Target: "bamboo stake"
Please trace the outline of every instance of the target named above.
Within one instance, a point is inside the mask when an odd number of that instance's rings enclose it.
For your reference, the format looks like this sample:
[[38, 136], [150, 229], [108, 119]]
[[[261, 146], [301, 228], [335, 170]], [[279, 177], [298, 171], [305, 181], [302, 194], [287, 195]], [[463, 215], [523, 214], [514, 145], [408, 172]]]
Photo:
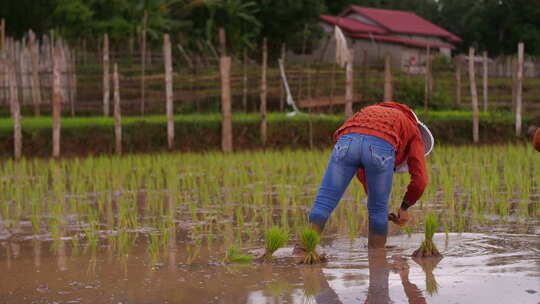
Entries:
[[364, 49], [363, 52], [363, 68], [362, 66], [363, 72], [362, 92], [362, 102], [366, 102], [367, 100], [368, 77], [369, 66], [367, 49]]
[[305, 74], [306, 58], [307, 39], [308, 33], [308, 26], [307, 23], [304, 27], [303, 37], [302, 50], [302, 70], [300, 74], [300, 76], [298, 88], [298, 100], [302, 100], [303, 94], [303, 82]]
[[14, 65], [10, 63], [5, 63], [6, 68], [9, 86], [10, 106], [10, 110], [14, 125], [13, 131], [14, 141], [14, 157], [16, 161], [20, 160], [22, 153], [22, 142], [21, 119], [19, 96], [17, 86], [17, 82], [16, 69]]
[[65, 80], [67, 90], [66, 99], [69, 100], [71, 116], [75, 116], [75, 110], [74, 101], [75, 103], [74, 95], [74, 91], [72, 79], [72, 74], [74, 73], [73, 68], [73, 61], [72, 59], [74, 55], [72, 51], [66, 48], [64, 51], [65, 56], [63, 61]]
[[425, 82], [425, 86], [424, 107], [424, 119], [427, 119], [428, 115], [429, 104], [431, 103], [431, 92], [432, 88], [431, 73], [431, 64], [432, 66], [431, 59], [431, 50], [429, 45], [428, 44], [426, 51], [426, 65]]
[[520, 42], [518, 45], [518, 59], [516, 81], [517, 79], [516, 90], [516, 136], [521, 136], [522, 126], [522, 86], [523, 74], [524, 52], [524, 42]]
[[348, 118], [353, 115], [353, 109], [352, 105], [353, 103], [354, 81], [354, 49], [350, 48], [348, 51], [348, 60], [346, 66], [346, 81], [345, 104], [345, 116]]
[[108, 34], [105, 34], [103, 41], [103, 116], [109, 116], [110, 100], [110, 78], [109, 71], [110, 73], [109, 52], [109, 41]]
[[475, 53], [475, 49], [471, 47], [469, 50], [469, 72], [470, 88], [472, 101], [473, 119], [473, 139], [474, 143], [478, 143], [479, 139], [479, 116], [478, 101], [476, 85], [475, 72], [475, 65], [474, 61]]
[[134, 40], [133, 34], [129, 34], [128, 39], [128, 53], [129, 63], [132, 64], [132, 60], [134, 52], [134, 44], [135, 38]]
[[115, 151], [118, 155], [122, 154], [122, 137], [121, 116], [120, 97], [119, 82], [118, 67], [116, 62], [114, 65], [113, 79], [114, 93], [114, 111], [115, 133]]
[[71, 95], [70, 100], [71, 98], [71, 114], [73, 118], [75, 115], [75, 104], [77, 97], [77, 86], [76, 65], [76, 56], [72, 56], [71, 58], [70, 73], [69, 81], [71, 90], [70, 91]]
[[232, 124], [231, 101], [231, 86], [230, 81], [231, 61], [231, 57], [226, 56], [226, 34], [224, 28], [219, 28], [219, 37], [221, 58], [220, 59], [221, 92], [222, 106], [222, 148], [223, 152], [232, 152], [233, 148], [232, 135]]
[[462, 87], [461, 89], [462, 85], [461, 79], [462, 80], [461, 76], [462, 72], [461, 70], [462, 60], [462, 56], [458, 55], [456, 58], [455, 62], [456, 68], [455, 76], [456, 80], [456, 97], [455, 101], [458, 106], [461, 105], [462, 97], [462, 92], [461, 94]]
[[232, 152], [233, 148], [232, 137], [232, 126], [231, 103], [230, 80], [231, 58], [226, 56], [222, 56], [220, 60], [221, 89], [222, 109], [222, 148], [223, 152]]
[[53, 50], [53, 72], [52, 97], [53, 131], [53, 157], [57, 159], [60, 157], [60, 127], [61, 105], [62, 100], [61, 91], [61, 73], [60, 69], [62, 57], [62, 51], [59, 44], [57, 43]]
[[82, 44], [82, 48], [83, 56], [82, 55], [83, 64], [86, 65], [87, 63], [87, 42], [86, 38], [83, 38]]
[[261, 92], [260, 97], [261, 101], [260, 105], [261, 121], [260, 129], [261, 135], [262, 145], [266, 147], [267, 135], [267, 62], [268, 58], [267, 47], [267, 39], [265, 38], [263, 39], [262, 54], [262, 64], [261, 87]]
[[142, 75], [141, 80], [141, 98], [140, 105], [141, 115], [145, 115], [145, 83], [146, 61], [146, 48], [147, 50], [146, 43], [147, 43], [146, 38], [146, 37], [148, 14], [146, 10], [144, 11], [143, 22], [142, 38], [141, 55], [141, 66], [142, 72], [141, 70]]
[[511, 111], [515, 113], [516, 111], [517, 99], [516, 101], [517, 85], [517, 60], [511, 59], [511, 64], [510, 62], [511, 67], [512, 85], [512, 98]]
[[386, 53], [385, 55], [384, 80], [384, 101], [392, 101], [393, 98], [392, 93], [392, 85], [391, 64], [391, 57], [390, 53]]
[[488, 107], [488, 60], [487, 53], [485, 50], [483, 53], [483, 111], [487, 113]]
[[333, 62], [332, 67], [331, 78], [330, 97], [330, 112], [332, 112], [333, 108], [334, 97], [335, 93], [335, 76], [336, 64], [337, 63]]
[[[311, 59], [308, 59], [307, 61], [307, 65], [306, 69], [307, 73], [306, 77], [307, 79], [307, 99], [311, 101], [313, 99], [312, 88], [312, 77], [311, 68], [312, 64]], [[311, 107], [307, 110], [311, 111]]]
[[[284, 110], [285, 102], [285, 90], [284, 85], [281, 81], [280, 86], [280, 108], [279, 108], [281, 112]], [[281, 59], [283, 63], [284, 65], [285, 63], [286, 51], [286, 47], [285, 43], [283, 43], [281, 49]]]
[[173, 91], [172, 58], [172, 54], [170, 38], [169, 34], [164, 34], [164, 44], [163, 48], [165, 65], [165, 74], [166, 96], [167, 125], [168, 149], [172, 150], [174, 146], [174, 124], [173, 101]]
[[35, 35], [33, 31], [29, 31], [29, 43], [31, 59], [32, 71], [31, 81], [32, 91], [32, 99], [34, 107], [34, 116], [40, 116], [40, 106], [42, 101], [41, 96], [41, 91], [39, 77], [39, 64], [38, 59], [39, 53]]
[[225, 56], [227, 55], [226, 44], [226, 36], [225, 31], [223, 28], [219, 28], [218, 31], [219, 33], [220, 49], [221, 56]]
[[5, 50], [6, 39], [5, 38], [5, 33], [6, 25], [5, 20], [3, 17], [0, 21], [0, 55], [2, 55]]
[[245, 112], [247, 113], [247, 102], [248, 84], [247, 65], [247, 50], [245, 47], [243, 50], [243, 88], [242, 103], [244, 111]]

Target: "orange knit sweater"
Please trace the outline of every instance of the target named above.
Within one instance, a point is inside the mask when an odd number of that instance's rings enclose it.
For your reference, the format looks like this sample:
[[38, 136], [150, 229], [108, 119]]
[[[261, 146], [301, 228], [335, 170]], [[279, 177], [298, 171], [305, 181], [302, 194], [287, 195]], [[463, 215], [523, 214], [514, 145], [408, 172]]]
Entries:
[[540, 152], [540, 128], [537, 128], [533, 139], [533, 144], [536, 150]]
[[[394, 102], [384, 102], [363, 108], [341, 126], [334, 134], [333, 139], [335, 143], [340, 136], [350, 133], [357, 133], [375, 136], [385, 140], [396, 148], [395, 167], [406, 161], [411, 175], [411, 180], [408, 186], [407, 191], [403, 199], [409, 206], [414, 204], [422, 195], [428, 182], [428, 178], [424, 153], [424, 145], [414, 116], [411, 109], [405, 105]], [[367, 194], [367, 187], [364, 170], [360, 169], [357, 173], [357, 177], [362, 183]]]

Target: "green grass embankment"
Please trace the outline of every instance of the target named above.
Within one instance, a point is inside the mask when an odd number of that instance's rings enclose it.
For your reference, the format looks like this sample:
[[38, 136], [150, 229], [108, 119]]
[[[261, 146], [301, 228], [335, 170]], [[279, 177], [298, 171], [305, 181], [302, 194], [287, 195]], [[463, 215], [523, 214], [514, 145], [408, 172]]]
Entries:
[[[288, 118], [284, 113], [271, 113], [268, 117], [268, 136], [267, 147], [276, 149], [285, 148], [307, 148], [311, 146], [315, 148], [331, 146], [331, 135], [345, 121], [342, 115], [303, 114]], [[114, 119], [103, 117], [62, 117], [61, 145], [62, 155], [68, 156], [73, 155], [105, 154], [114, 152]], [[175, 151], [198, 151], [219, 150], [221, 145], [221, 115], [215, 114], [175, 115]], [[167, 150], [166, 125], [166, 116], [124, 117], [122, 122], [123, 134], [123, 151], [127, 153], [138, 153], [163, 151]], [[472, 142], [472, 132], [471, 113], [464, 111], [431, 111], [425, 121], [431, 129], [438, 143], [451, 144], [466, 144]], [[48, 117], [25, 117], [22, 122], [23, 138], [23, 155], [28, 156], [50, 156], [52, 149], [52, 119]], [[513, 114], [506, 112], [480, 114], [480, 139], [482, 143], [500, 143], [521, 141], [515, 137]], [[260, 136], [260, 119], [258, 114], [233, 113], [234, 146], [236, 150], [253, 149], [262, 148]], [[1, 157], [12, 156], [13, 130], [11, 119], [3, 118], [0, 121], [0, 133]], [[525, 134], [529, 125], [540, 125], [538, 117], [525, 116], [523, 123]]]

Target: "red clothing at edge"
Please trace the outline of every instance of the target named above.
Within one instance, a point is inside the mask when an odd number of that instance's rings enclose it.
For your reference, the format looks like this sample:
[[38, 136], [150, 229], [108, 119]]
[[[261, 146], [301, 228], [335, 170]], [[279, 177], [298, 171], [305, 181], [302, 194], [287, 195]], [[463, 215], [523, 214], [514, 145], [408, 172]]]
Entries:
[[[394, 102], [384, 102], [363, 108], [347, 121], [334, 133], [333, 139], [335, 143], [340, 136], [351, 133], [359, 133], [378, 137], [387, 141], [396, 149], [395, 168], [406, 161], [408, 166], [411, 179], [403, 200], [410, 206], [414, 204], [422, 195], [428, 182], [428, 178], [424, 153], [424, 145], [415, 117], [410, 108], [405, 105]], [[365, 179], [365, 173], [363, 169], [358, 169], [357, 176], [363, 185], [366, 192], [368, 191]]]

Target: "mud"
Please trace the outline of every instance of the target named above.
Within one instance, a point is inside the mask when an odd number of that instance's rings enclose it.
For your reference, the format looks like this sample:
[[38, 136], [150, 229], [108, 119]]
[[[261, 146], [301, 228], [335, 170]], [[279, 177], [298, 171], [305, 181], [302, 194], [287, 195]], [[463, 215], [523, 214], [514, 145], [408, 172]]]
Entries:
[[[15, 240], [11, 238], [0, 241], [0, 303], [359, 303], [540, 303], [540, 246], [539, 229], [532, 229], [532, 234], [488, 233], [437, 233], [433, 240], [445, 258], [427, 264], [409, 257], [423, 239], [423, 234], [391, 236], [388, 240], [388, 250], [368, 251], [366, 238], [360, 237], [352, 239], [338, 234], [326, 236], [319, 251], [327, 255], [328, 262], [321, 265], [297, 265], [292, 256], [292, 246], [278, 250], [273, 263], [223, 264], [222, 260], [225, 252], [224, 244], [202, 244], [195, 258], [188, 259], [194, 247], [178, 232], [176, 241], [155, 260], [150, 258], [148, 241], [140, 237], [126, 256], [118, 257], [107, 244], [101, 244], [95, 253], [74, 250], [68, 238], [54, 245], [52, 241], [36, 240], [29, 236]], [[262, 248], [242, 247], [243, 251], [256, 255], [262, 253]]]

